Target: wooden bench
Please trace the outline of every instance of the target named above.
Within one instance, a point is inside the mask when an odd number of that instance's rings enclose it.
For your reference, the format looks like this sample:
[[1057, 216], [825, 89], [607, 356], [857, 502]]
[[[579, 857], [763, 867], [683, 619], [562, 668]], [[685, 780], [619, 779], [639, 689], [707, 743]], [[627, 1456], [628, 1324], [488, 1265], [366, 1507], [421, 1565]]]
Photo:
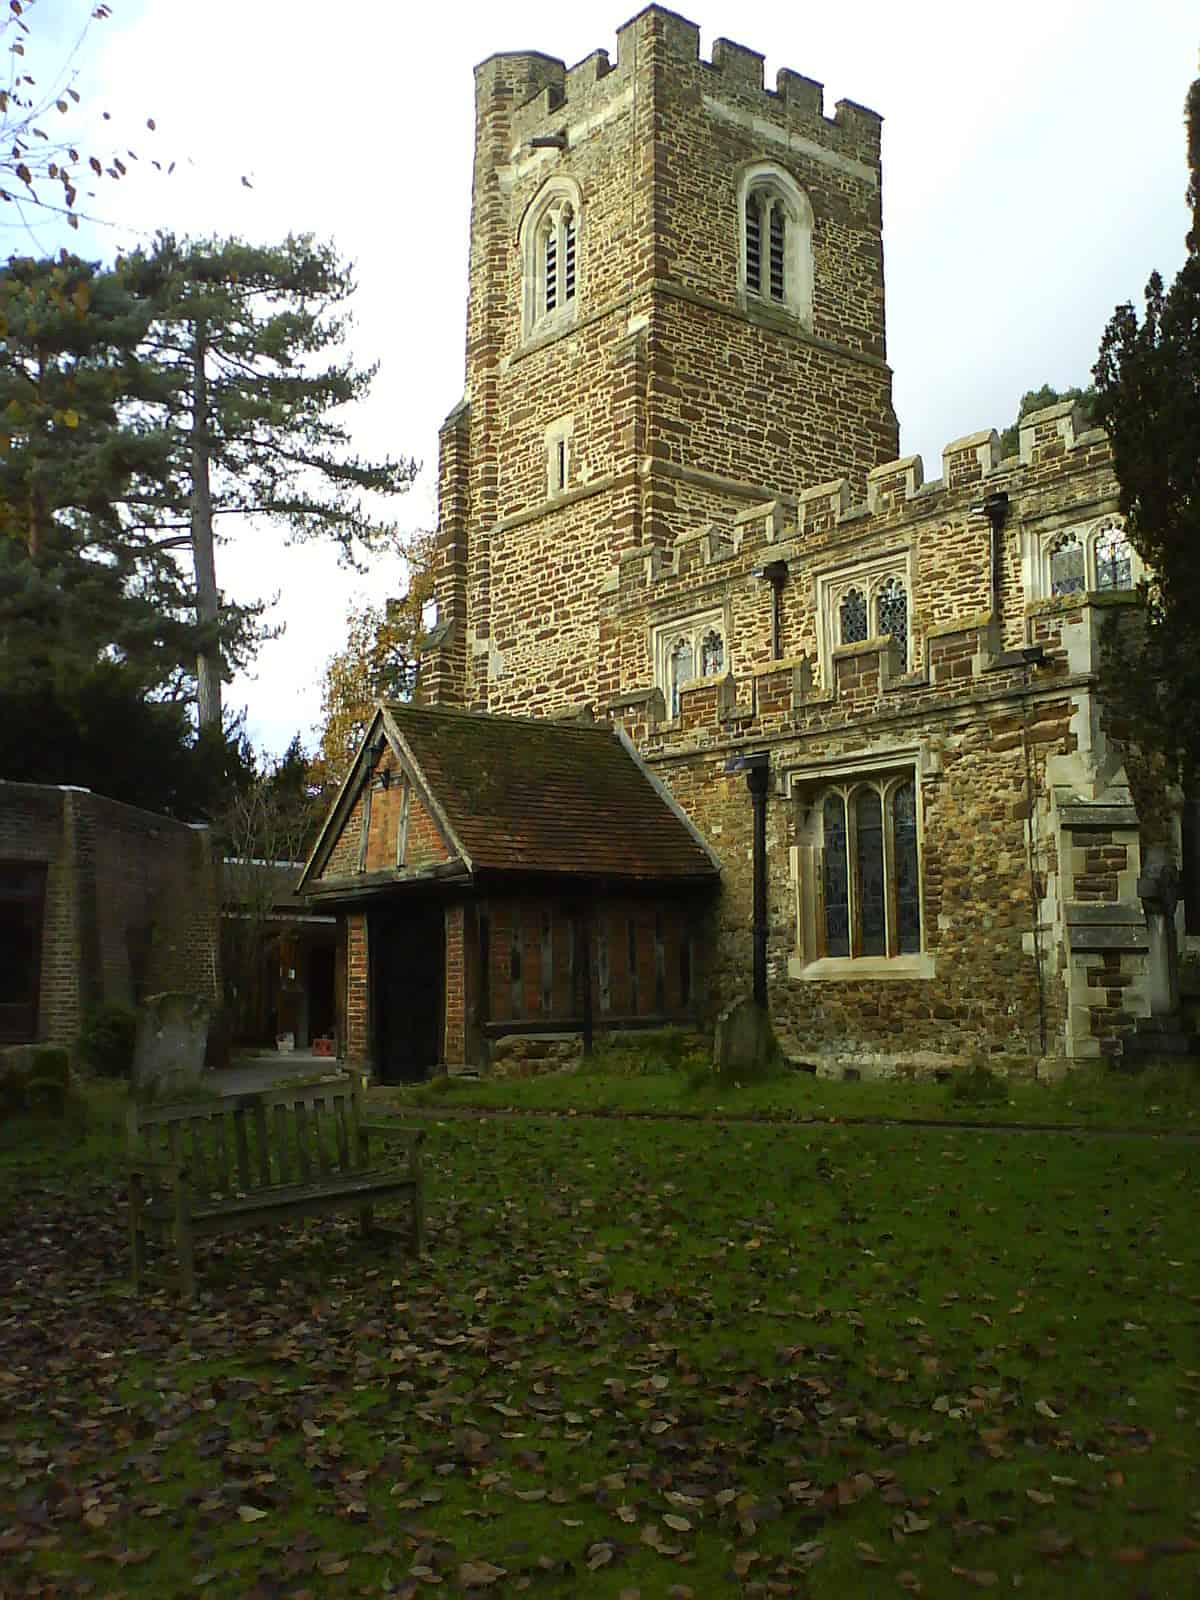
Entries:
[[[424, 1132], [364, 1123], [361, 1079], [355, 1073], [325, 1082], [191, 1104], [131, 1106], [128, 1113], [130, 1227], [135, 1292], [143, 1285], [147, 1229], [174, 1240], [179, 1263], [180, 1289], [185, 1302], [194, 1296], [194, 1241], [199, 1237], [243, 1230], [279, 1218], [357, 1209], [364, 1235], [374, 1231], [374, 1203], [399, 1197], [411, 1202], [411, 1221], [406, 1236], [415, 1255], [423, 1249], [423, 1182], [419, 1149]], [[371, 1166], [368, 1142], [370, 1132], [406, 1140], [406, 1157], [401, 1166]]]

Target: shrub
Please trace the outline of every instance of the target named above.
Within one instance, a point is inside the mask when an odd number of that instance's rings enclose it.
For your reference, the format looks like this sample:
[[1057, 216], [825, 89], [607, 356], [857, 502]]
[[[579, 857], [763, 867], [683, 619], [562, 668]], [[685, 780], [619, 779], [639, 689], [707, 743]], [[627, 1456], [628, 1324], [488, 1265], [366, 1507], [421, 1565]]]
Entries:
[[137, 1015], [132, 1009], [118, 1005], [105, 1005], [90, 1013], [82, 1026], [77, 1045], [79, 1059], [87, 1069], [98, 1076], [112, 1078], [127, 1078], [131, 1075], [137, 1026]]
[[1004, 1103], [1008, 1098], [1008, 1089], [1004, 1080], [981, 1062], [975, 1061], [966, 1072], [958, 1073], [951, 1082], [949, 1099], [955, 1104], [978, 1105]]

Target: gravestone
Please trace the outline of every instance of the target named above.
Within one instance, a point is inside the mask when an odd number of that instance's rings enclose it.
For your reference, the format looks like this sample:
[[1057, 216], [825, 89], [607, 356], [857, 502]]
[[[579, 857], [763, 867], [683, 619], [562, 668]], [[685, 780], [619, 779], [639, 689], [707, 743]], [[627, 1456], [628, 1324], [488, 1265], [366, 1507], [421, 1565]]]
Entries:
[[205, 997], [187, 993], [167, 992], [147, 997], [139, 1011], [132, 1077], [134, 1087], [158, 1098], [179, 1098], [198, 1085], [203, 1073], [212, 1002]]

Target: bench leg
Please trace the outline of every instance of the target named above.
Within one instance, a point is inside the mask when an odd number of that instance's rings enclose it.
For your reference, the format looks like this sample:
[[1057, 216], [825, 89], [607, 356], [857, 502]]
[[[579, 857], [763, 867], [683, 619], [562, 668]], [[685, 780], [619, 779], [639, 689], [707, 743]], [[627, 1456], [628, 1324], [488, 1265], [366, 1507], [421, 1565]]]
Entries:
[[141, 1294], [145, 1270], [145, 1235], [142, 1223], [142, 1187], [140, 1174], [135, 1174], [131, 1177], [129, 1198], [130, 1214], [130, 1234], [133, 1288], [135, 1294]]
[[413, 1255], [418, 1257], [423, 1253], [425, 1228], [423, 1186], [419, 1183], [413, 1188], [412, 1205], [411, 1246]]
[[179, 1263], [179, 1283], [181, 1300], [186, 1304], [190, 1304], [195, 1296], [194, 1244], [190, 1202], [190, 1195], [185, 1194], [181, 1185], [176, 1194], [175, 1219], [175, 1240]]
[[370, 1206], [364, 1206], [359, 1209], [360, 1229], [361, 1236], [365, 1239], [371, 1237], [375, 1230], [374, 1215], [374, 1208]]

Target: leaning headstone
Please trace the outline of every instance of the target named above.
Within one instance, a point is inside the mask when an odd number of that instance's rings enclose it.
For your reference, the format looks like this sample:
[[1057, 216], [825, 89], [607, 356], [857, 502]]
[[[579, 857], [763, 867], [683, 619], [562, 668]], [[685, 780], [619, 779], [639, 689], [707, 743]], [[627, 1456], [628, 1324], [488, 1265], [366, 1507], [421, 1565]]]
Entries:
[[713, 1056], [714, 1070], [719, 1077], [739, 1081], [748, 1081], [764, 1076], [775, 1063], [778, 1051], [768, 1013], [751, 999], [743, 999], [728, 1007], [717, 1019], [714, 1037]]
[[140, 1008], [133, 1066], [133, 1085], [139, 1092], [161, 1099], [182, 1098], [198, 1085], [203, 1073], [211, 1007], [209, 999], [191, 994], [168, 992], [148, 997]]

